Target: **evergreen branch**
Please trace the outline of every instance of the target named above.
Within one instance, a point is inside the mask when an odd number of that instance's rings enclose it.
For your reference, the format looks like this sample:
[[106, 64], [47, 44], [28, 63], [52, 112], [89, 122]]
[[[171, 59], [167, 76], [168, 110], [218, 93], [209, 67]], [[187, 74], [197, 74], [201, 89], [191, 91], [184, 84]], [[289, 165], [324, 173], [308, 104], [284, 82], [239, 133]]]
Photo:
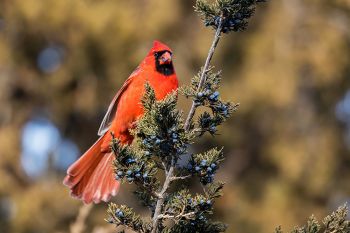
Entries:
[[107, 211], [109, 215], [109, 217], [106, 221], [110, 223], [113, 223], [119, 226], [121, 225], [131, 229], [137, 232], [144, 233], [150, 232], [149, 231], [150, 226], [149, 224], [142, 221], [141, 217], [133, 212], [133, 209], [128, 207], [124, 205], [119, 206], [113, 203], [110, 203]]
[[[159, 216], [161, 213], [162, 206], [164, 202], [164, 195], [168, 188], [172, 180], [175, 164], [174, 159], [172, 159], [172, 162], [170, 167], [168, 171], [167, 170], [167, 175], [163, 185], [162, 191], [159, 194], [152, 222], [153, 230], [152, 228], [152, 233], [156, 233], [159, 220]], [[222, 28], [221, 19], [217, 29], [211, 46], [207, 56], [206, 61], [201, 74], [200, 81], [198, 87], [198, 91], [202, 87], [206, 79], [206, 73], [208, 72], [210, 63], [220, 38]], [[187, 132], [189, 131], [191, 122], [194, 115], [196, 108], [197, 108], [193, 100], [193, 102], [190, 111], [186, 119], [184, 127]]]
[[[326, 217], [325, 217], [323, 221], [322, 220], [323, 225], [322, 227], [313, 215], [309, 218], [309, 219], [306, 225], [301, 227], [294, 227], [294, 230], [291, 231], [291, 233], [349, 233], [350, 231], [350, 221], [346, 219], [347, 217], [348, 212], [348, 208], [346, 204], [342, 205], [344, 206], [339, 206], [337, 210]], [[280, 226], [275, 229], [275, 233], [283, 233], [281, 226]]]
[[[210, 48], [206, 59], [205, 64], [201, 72], [200, 80], [198, 85], [197, 90], [200, 91], [205, 82], [207, 73], [210, 69], [210, 63], [218, 43], [221, 36], [222, 26], [222, 20], [220, 17], [220, 20], [216, 30], [212, 44]], [[185, 131], [189, 131], [192, 119], [195, 113], [197, 106], [193, 100], [191, 108], [185, 122]]]

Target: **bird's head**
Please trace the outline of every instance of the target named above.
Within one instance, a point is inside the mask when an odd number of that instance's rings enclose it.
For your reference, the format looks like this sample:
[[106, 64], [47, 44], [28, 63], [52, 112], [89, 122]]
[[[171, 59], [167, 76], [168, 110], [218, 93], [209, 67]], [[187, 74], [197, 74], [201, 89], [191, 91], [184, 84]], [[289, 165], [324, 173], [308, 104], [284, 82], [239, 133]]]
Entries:
[[158, 41], [154, 41], [153, 46], [148, 55], [150, 57], [151, 57], [155, 65], [156, 70], [166, 76], [173, 75], [174, 71], [172, 60], [172, 52], [170, 48], [166, 45]]

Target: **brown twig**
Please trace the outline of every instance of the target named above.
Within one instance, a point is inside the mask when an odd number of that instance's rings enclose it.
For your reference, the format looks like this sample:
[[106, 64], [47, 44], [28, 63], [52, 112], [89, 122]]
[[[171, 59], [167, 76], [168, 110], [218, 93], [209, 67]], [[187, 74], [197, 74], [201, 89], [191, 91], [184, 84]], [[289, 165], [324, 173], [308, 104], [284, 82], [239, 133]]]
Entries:
[[[197, 89], [197, 91], [201, 91], [200, 90], [204, 84], [206, 79], [206, 75], [210, 68], [209, 66], [215, 50], [221, 36], [222, 24], [222, 20], [220, 20], [219, 24], [215, 33], [215, 35], [211, 46], [207, 56], [205, 64], [202, 70], [199, 83]], [[190, 124], [195, 113], [197, 107], [194, 101], [193, 100], [191, 108], [185, 122], [185, 126], [184, 127], [187, 132], [190, 128]]]
[[75, 221], [70, 227], [70, 233], [81, 233], [84, 231], [85, 227], [85, 222], [93, 206], [92, 204], [88, 205], [83, 205], [80, 207], [78, 215]]

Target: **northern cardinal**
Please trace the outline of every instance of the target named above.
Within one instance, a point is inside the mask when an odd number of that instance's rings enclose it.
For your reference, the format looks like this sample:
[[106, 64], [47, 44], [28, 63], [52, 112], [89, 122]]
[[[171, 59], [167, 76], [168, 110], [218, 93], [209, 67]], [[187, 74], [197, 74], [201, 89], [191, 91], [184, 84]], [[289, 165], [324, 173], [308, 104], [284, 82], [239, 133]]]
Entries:
[[106, 202], [118, 192], [120, 183], [115, 180], [112, 164], [115, 157], [110, 148], [110, 144], [112, 137], [110, 132], [124, 144], [130, 144], [133, 138], [129, 131], [135, 124], [135, 122], [143, 113], [143, 108], [141, 103], [141, 99], [145, 92], [145, 83], [148, 82], [154, 90], [157, 100], [161, 100], [169, 93], [178, 88], [178, 82], [172, 62], [172, 52], [170, 48], [164, 44], [158, 41], [154, 41], [153, 46], [145, 58], [125, 82], [119, 91], [118, 91], [110, 104], [98, 131], [99, 139], [74, 163], [68, 168], [67, 173], [63, 183], [70, 188], [72, 196], [81, 200], [86, 204], [93, 202], [98, 204], [101, 200]]

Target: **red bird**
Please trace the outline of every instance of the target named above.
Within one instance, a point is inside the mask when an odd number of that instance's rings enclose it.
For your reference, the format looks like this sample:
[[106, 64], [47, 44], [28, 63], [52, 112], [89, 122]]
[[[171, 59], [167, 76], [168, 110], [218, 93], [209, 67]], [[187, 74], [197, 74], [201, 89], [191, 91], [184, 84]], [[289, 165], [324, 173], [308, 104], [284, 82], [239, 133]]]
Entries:
[[148, 82], [153, 88], [158, 100], [162, 99], [169, 93], [178, 88], [178, 82], [172, 62], [172, 52], [170, 48], [161, 42], [155, 41], [151, 49], [145, 58], [138, 67], [125, 82], [119, 91], [118, 91], [110, 104], [98, 131], [99, 139], [73, 164], [68, 168], [66, 176], [63, 183], [70, 188], [72, 196], [81, 200], [86, 204], [93, 202], [98, 204], [101, 200], [106, 202], [118, 192], [120, 183], [115, 180], [112, 164], [115, 156], [110, 148], [111, 136], [111, 131], [123, 144], [130, 144], [133, 138], [129, 131], [133, 127], [134, 123], [143, 113], [143, 108], [141, 103], [141, 99], [145, 92], [145, 83]]

